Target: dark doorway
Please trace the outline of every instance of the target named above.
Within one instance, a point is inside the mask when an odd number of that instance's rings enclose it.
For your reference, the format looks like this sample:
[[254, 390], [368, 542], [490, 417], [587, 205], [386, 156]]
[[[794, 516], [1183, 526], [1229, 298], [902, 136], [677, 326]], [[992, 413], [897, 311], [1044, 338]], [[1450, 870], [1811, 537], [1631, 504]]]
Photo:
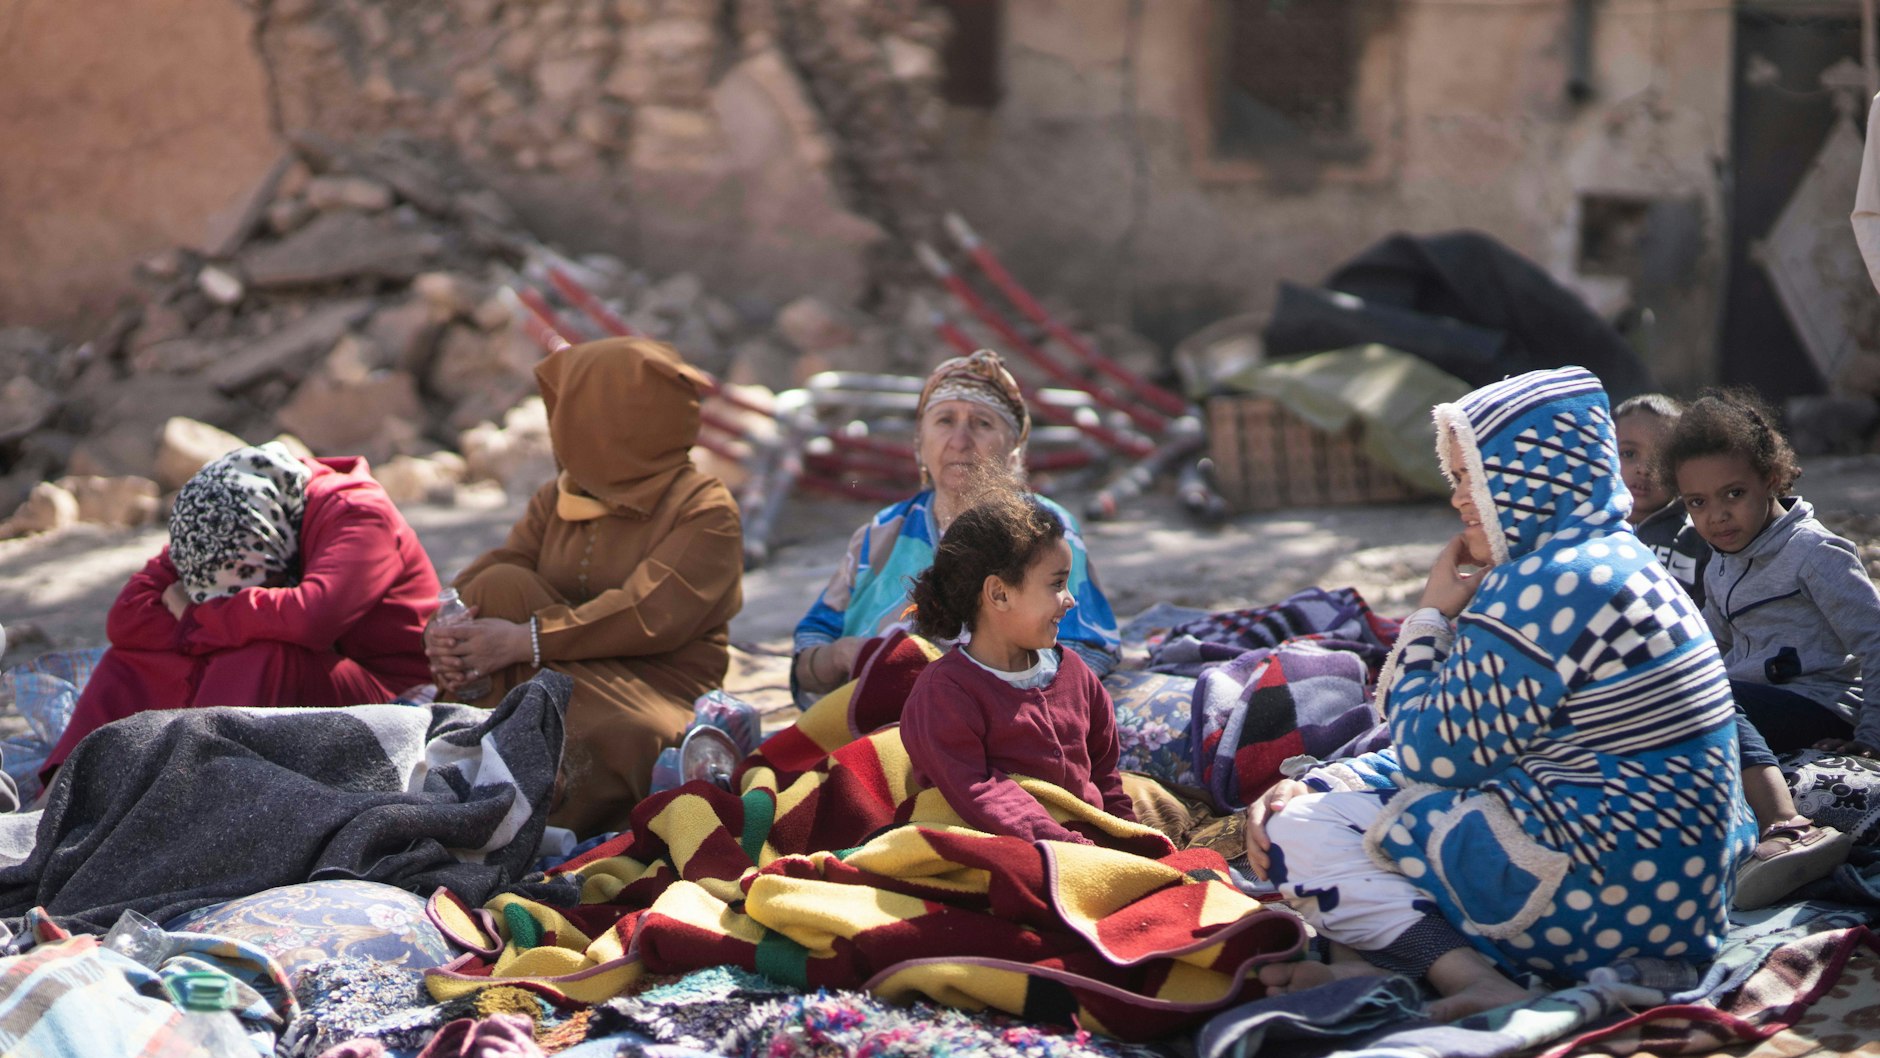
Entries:
[[1729, 276], [1722, 327], [1719, 371], [1723, 383], [1750, 385], [1775, 403], [1795, 395], [1823, 392], [1825, 382], [1791, 325], [1763, 266], [1750, 258], [1751, 245], [1766, 236], [1808, 170], [1837, 114], [1830, 93], [1820, 87], [1821, 71], [1844, 59], [1860, 60], [1859, 10], [1855, 4], [1768, 3], [1742, 7], [1737, 19], [1731, 157]]
[[1004, 0], [935, 0], [953, 16], [953, 30], [943, 51], [944, 77], [941, 90], [943, 98], [951, 105], [987, 109], [995, 107], [1004, 93], [1000, 75], [1000, 55]]

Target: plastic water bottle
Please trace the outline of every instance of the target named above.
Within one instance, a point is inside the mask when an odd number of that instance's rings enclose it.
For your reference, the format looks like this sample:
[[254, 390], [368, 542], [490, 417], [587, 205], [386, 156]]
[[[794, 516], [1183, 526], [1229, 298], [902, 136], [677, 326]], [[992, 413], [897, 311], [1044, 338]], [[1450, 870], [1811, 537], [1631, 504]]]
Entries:
[[[434, 623], [440, 626], [449, 626], [463, 623], [473, 619], [469, 609], [462, 601], [456, 588], [445, 587], [439, 594], [439, 607], [433, 618]], [[485, 674], [456, 691], [459, 701], [469, 702], [484, 698], [491, 690], [493, 681]]]
[[712, 689], [695, 700], [695, 724], [706, 724], [716, 727], [729, 734], [741, 753], [748, 755], [762, 742], [762, 719], [754, 706], [720, 689]]
[[150, 919], [134, 910], [126, 909], [101, 941], [103, 947], [117, 952], [151, 969], [156, 969], [170, 954], [169, 935]]
[[240, 1020], [231, 1010], [236, 1001], [231, 979], [219, 974], [202, 972], [182, 974], [166, 979], [165, 984], [173, 999], [184, 1012], [178, 1034], [192, 1056], [203, 1055], [213, 1058], [247, 1058], [260, 1053], [243, 1029]]

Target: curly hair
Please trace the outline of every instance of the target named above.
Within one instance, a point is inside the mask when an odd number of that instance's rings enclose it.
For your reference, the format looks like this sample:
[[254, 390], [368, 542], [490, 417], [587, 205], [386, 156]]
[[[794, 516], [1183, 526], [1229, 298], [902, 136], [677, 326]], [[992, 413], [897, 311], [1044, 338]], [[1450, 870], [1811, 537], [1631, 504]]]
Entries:
[[929, 638], [952, 639], [976, 624], [981, 588], [989, 574], [1012, 586], [1022, 585], [1027, 570], [1049, 546], [1064, 537], [1066, 530], [1062, 520], [1035, 497], [1008, 483], [979, 490], [972, 506], [957, 517], [938, 543], [932, 564], [915, 579], [909, 594], [915, 608], [915, 631]]
[[1779, 429], [1774, 412], [1757, 394], [1744, 388], [1727, 389], [1708, 389], [1683, 411], [1661, 449], [1659, 472], [1666, 481], [1675, 482], [1677, 468], [1687, 460], [1715, 455], [1742, 455], [1757, 476], [1773, 480], [1778, 494], [1787, 494], [1802, 472], [1792, 447]]

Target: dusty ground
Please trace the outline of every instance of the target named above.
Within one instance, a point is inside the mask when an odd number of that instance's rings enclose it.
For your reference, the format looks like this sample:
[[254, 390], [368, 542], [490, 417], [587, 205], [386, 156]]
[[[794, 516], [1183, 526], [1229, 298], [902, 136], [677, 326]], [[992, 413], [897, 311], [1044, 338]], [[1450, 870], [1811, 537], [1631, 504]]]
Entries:
[[[1401, 614], [1414, 603], [1431, 559], [1456, 528], [1454, 513], [1441, 501], [1393, 506], [1330, 508], [1243, 515], [1217, 528], [1194, 527], [1170, 496], [1141, 497], [1119, 520], [1084, 525], [1089, 552], [1119, 618], [1125, 620], [1159, 601], [1211, 609], [1270, 603], [1308, 585], [1355, 586], [1380, 613]], [[48, 536], [0, 542], [0, 620], [9, 632], [4, 664], [16, 663], [46, 650], [103, 644], [105, 612], [126, 578], [164, 543], [162, 527], [131, 531], [81, 526]], [[793, 626], [830, 574], [850, 533], [876, 505], [798, 498], [783, 512], [769, 565], [746, 575], [744, 610], [733, 623], [734, 665], [727, 686], [762, 705], [786, 704], [784, 660]], [[1880, 456], [1811, 460], [1801, 489], [1829, 525], [1867, 544], [1880, 544]], [[448, 577], [484, 550], [497, 544], [522, 508], [520, 502], [490, 496], [458, 506], [415, 506], [406, 512], [442, 575]], [[1074, 494], [1057, 497], [1077, 511], [1083, 498]]]

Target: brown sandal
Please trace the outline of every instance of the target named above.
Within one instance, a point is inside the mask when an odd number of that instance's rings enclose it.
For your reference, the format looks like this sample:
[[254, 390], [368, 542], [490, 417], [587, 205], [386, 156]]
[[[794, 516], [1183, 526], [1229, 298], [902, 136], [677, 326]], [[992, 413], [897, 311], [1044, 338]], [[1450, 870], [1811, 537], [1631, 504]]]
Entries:
[[1753, 910], [1777, 902], [1801, 886], [1826, 876], [1846, 860], [1852, 843], [1852, 836], [1831, 827], [1818, 827], [1804, 817], [1797, 816], [1768, 826], [1759, 836], [1759, 842], [1751, 854], [1736, 870], [1733, 907], [1739, 910]]

